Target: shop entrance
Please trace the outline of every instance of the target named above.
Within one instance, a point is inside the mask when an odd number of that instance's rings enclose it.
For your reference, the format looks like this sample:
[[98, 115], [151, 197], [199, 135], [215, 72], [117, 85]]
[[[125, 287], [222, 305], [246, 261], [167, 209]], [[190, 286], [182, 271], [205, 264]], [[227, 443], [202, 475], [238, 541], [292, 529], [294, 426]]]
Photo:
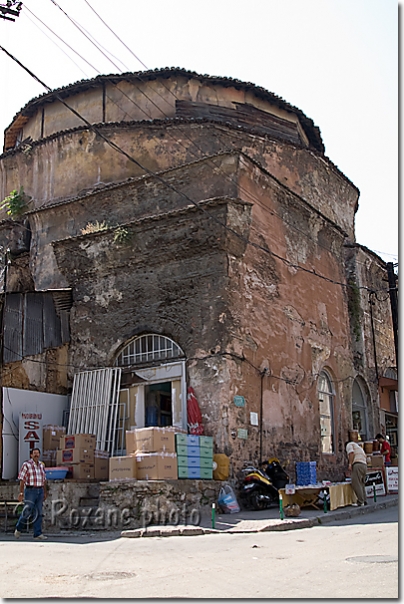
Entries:
[[164, 427], [172, 425], [172, 386], [171, 382], [162, 382], [153, 384], [145, 385], [145, 427], [154, 426]]

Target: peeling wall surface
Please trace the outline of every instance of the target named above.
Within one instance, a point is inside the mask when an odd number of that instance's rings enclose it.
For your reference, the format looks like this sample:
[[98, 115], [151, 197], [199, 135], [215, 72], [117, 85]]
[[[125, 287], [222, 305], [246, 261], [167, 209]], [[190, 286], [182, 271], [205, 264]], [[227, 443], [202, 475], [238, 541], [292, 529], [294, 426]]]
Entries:
[[[0, 224], [0, 243], [14, 250], [6, 284], [10, 293], [71, 288], [73, 299], [70, 315], [70, 340], [53, 357], [65, 367], [65, 379], [46, 356], [41, 384], [54, 393], [70, 386], [76, 371], [112, 366], [126, 343], [143, 334], [161, 334], [171, 339], [184, 351], [188, 384], [196, 390], [206, 434], [213, 436], [215, 452], [229, 454], [233, 479], [245, 462], [276, 455], [294, 480], [295, 461], [317, 461], [319, 478], [342, 479], [346, 461], [343, 447], [352, 424], [352, 384], [358, 376], [368, 392], [369, 429], [379, 429], [379, 397], [374, 367], [374, 348], [368, 310], [368, 286], [383, 289], [386, 268], [381, 259], [356, 244], [354, 227], [359, 191], [326, 157], [318, 128], [302, 112], [268, 92], [243, 83], [165, 70], [141, 82], [116, 77], [114, 86], [99, 79], [63, 89], [63, 98], [97, 128], [84, 127], [53, 94], [32, 101], [18, 114], [6, 132], [6, 150], [0, 158], [0, 193], [4, 196], [23, 185], [28, 207], [23, 217], [5, 218]], [[376, 308], [376, 352], [382, 369], [395, 366], [390, 309], [384, 301]], [[319, 374], [325, 370], [332, 384], [332, 452], [323, 452], [318, 388]], [[22, 359], [14, 373], [22, 388], [38, 388]], [[30, 142], [16, 147], [12, 143], [19, 127]], [[118, 154], [107, 141], [119, 146], [123, 152]]]

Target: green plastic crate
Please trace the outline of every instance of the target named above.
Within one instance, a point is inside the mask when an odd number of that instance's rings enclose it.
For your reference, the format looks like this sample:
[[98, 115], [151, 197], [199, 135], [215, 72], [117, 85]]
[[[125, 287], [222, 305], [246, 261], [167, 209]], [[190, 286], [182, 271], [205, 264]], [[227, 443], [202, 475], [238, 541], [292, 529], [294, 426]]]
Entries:
[[176, 443], [177, 447], [179, 445], [187, 445], [187, 434], [180, 433], [176, 433], [178, 434], [175, 434]]
[[185, 458], [188, 454], [188, 449], [187, 445], [179, 445], [177, 444], [176, 448], [177, 456], [185, 456]]
[[200, 478], [203, 479], [212, 479], [213, 477], [213, 470], [214, 469], [210, 468], [211, 469], [202, 467], [200, 469]]
[[208, 457], [200, 457], [200, 465], [201, 469], [203, 468], [207, 468], [212, 469], [213, 467], [213, 459]]
[[213, 437], [207, 436], [200, 436], [200, 441], [199, 443], [200, 447], [209, 448], [213, 450]]
[[188, 467], [186, 466], [178, 466], [178, 478], [188, 478]]
[[201, 458], [208, 458], [211, 460], [213, 460], [213, 449], [212, 449], [205, 447], [200, 447], [199, 454]]
[[178, 468], [183, 467], [188, 467], [188, 458], [187, 456], [177, 455], [177, 462]]

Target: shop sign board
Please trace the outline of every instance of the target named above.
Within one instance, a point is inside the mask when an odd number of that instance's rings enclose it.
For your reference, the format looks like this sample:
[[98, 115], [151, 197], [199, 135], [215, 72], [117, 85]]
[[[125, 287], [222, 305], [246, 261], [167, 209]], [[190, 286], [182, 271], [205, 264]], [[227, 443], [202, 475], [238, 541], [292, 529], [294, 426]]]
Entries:
[[385, 467], [386, 477], [387, 487], [387, 491], [390, 493], [398, 493], [398, 467], [395, 466]]
[[19, 429], [19, 466], [21, 466], [23, 462], [29, 459], [31, 451], [35, 448], [40, 448], [42, 453], [43, 428], [42, 413], [32, 412], [20, 412]]
[[367, 472], [365, 482], [365, 488], [367, 497], [373, 497], [373, 484], [375, 485], [376, 495], [384, 495], [386, 494], [383, 476], [383, 470], [375, 470], [373, 471]]

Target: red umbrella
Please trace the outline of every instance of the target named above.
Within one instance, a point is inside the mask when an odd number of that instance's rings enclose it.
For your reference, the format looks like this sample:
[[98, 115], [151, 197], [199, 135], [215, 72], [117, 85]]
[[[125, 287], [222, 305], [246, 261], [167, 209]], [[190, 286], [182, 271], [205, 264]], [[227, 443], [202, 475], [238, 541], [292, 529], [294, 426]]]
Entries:
[[188, 429], [190, 434], [203, 435], [204, 433], [204, 428], [202, 422], [202, 417], [199, 405], [193, 388], [188, 386], [187, 403]]

